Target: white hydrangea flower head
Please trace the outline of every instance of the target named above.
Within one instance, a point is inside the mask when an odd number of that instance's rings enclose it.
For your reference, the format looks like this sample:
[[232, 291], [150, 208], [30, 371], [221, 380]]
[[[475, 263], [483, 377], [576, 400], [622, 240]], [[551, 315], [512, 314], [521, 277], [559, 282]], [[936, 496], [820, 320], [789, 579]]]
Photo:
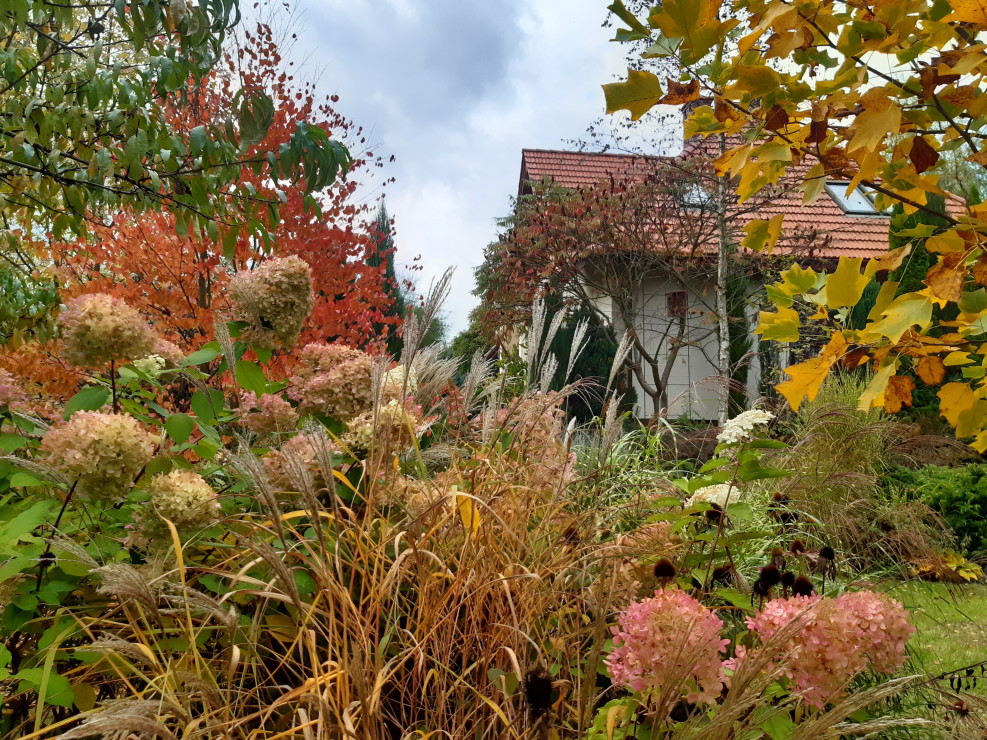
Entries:
[[726, 508], [728, 498], [736, 498], [738, 493], [737, 488], [728, 484], [716, 484], [710, 486], [702, 487], [686, 500], [685, 506], [690, 507], [698, 503], [716, 504], [721, 510]]
[[750, 439], [753, 431], [756, 427], [765, 425], [775, 417], [772, 413], [759, 409], [753, 409], [744, 412], [726, 422], [717, 437], [719, 443], [737, 443], [744, 442]]

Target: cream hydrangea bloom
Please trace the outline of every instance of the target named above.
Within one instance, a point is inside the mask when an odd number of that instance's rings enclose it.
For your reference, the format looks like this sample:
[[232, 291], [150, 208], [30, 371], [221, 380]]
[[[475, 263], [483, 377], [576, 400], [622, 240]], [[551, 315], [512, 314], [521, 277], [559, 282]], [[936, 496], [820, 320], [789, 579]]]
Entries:
[[728, 498], [736, 498], [738, 492], [735, 486], [727, 484], [717, 484], [700, 488], [691, 496], [685, 501], [685, 506], [689, 507], [699, 503], [703, 503], [714, 504], [723, 510], [726, 507]]
[[348, 431], [340, 438], [344, 445], [354, 454], [363, 455], [376, 448], [384, 446], [392, 450], [403, 450], [410, 446], [417, 433], [420, 420], [410, 412], [406, 405], [392, 399], [378, 408], [376, 419], [372, 413], [365, 413], [348, 422]]
[[158, 515], [169, 520], [179, 529], [200, 529], [213, 525], [218, 519], [220, 508], [216, 493], [200, 474], [187, 470], [174, 470], [169, 473], [155, 476], [148, 487], [151, 498], [151, 505]]
[[260, 348], [273, 349], [278, 342], [285, 347], [292, 347], [297, 341], [302, 328], [314, 306], [314, 296], [309, 265], [295, 255], [268, 260], [256, 269], [239, 274], [230, 286], [235, 318], [248, 324], [240, 337], [247, 343]]
[[717, 437], [719, 443], [737, 443], [749, 440], [755, 427], [765, 425], [775, 417], [772, 413], [759, 409], [753, 409], [744, 412], [726, 422]]
[[119, 299], [107, 294], [92, 294], [78, 297], [69, 302], [58, 318], [64, 342], [63, 358], [67, 361], [78, 366], [99, 368], [114, 360], [132, 360], [149, 355], [154, 350], [155, 334], [138, 312]]
[[137, 474], [152, 457], [155, 447], [155, 438], [141, 428], [137, 421], [128, 415], [90, 411], [74, 413], [67, 423], [49, 430], [41, 442], [40, 451], [45, 460], [77, 485], [79, 492], [94, 498], [109, 500], [129, 490]]

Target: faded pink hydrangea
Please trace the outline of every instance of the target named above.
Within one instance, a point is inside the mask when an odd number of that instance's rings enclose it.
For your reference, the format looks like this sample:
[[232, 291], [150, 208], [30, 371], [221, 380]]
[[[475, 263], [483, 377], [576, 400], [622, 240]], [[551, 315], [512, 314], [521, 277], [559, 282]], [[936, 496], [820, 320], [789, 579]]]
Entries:
[[241, 399], [241, 420], [246, 426], [259, 435], [281, 433], [296, 430], [299, 419], [299, 414], [288, 402], [279, 395], [271, 394], [262, 395], [259, 399], [252, 392], [245, 392]]
[[[218, 521], [220, 506], [216, 492], [201, 475], [189, 470], [174, 470], [168, 473], [155, 476], [147, 487], [151, 497], [150, 503], [156, 514], [169, 520], [179, 529], [197, 530], [210, 526]], [[144, 522], [153, 529], [160, 529], [161, 522]]]
[[615, 648], [606, 661], [613, 683], [644, 693], [658, 693], [671, 676], [684, 676], [692, 679], [685, 684], [690, 688], [686, 698], [690, 702], [714, 703], [722, 688], [721, 656], [730, 641], [721, 637], [722, 620], [686, 592], [670, 589], [655, 592], [655, 596], [630, 604], [619, 618], [619, 626], [612, 628]]
[[22, 409], [26, 406], [27, 399], [26, 395], [17, 382], [13, 375], [5, 370], [0, 369], [0, 409], [5, 407], [10, 410], [15, 411]]
[[155, 449], [155, 439], [139, 425], [137, 421], [128, 415], [87, 411], [73, 413], [69, 421], [48, 431], [41, 442], [40, 452], [49, 464], [77, 485], [78, 492], [96, 499], [111, 500], [128, 491], [137, 475], [151, 458]]
[[100, 368], [115, 360], [134, 360], [151, 354], [154, 348], [155, 335], [147, 323], [138, 312], [119, 299], [107, 294], [91, 294], [77, 297], [69, 302], [59, 316], [59, 322], [64, 343], [63, 358], [69, 362], [82, 367]]
[[239, 274], [231, 283], [231, 294], [235, 320], [247, 322], [248, 326], [242, 331], [241, 338], [247, 343], [259, 348], [273, 349], [278, 343], [287, 348], [294, 346], [304, 325], [314, 306], [310, 266], [298, 257], [292, 256], [267, 260], [256, 269]]
[[809, 704], [819, 707], [844, 696], [847, 683], [869, 667], [878, 672], [891, 673], [904, 663], [906, 641], [915, 629], [909, 624], [907, 612], [900, 603], [882, 594], [863, 591], [844, 594], [834, 599], [823, 599], [818, 596], [775, 599], [769, 602], [760, 613], [748, 620], [748, 627], [765, 642], [799, 615], [803, 626], [780, 652], [775, 662]]
[[298, 411], [303, 414], [319, 413], [345, 421], [371, 410], [372, 402], [371, 355], [339, 344], [321, 344], [313, 343], [305, 346], [299, 353], [300, 365], [290, 380], [290, 397], [298, 403]]

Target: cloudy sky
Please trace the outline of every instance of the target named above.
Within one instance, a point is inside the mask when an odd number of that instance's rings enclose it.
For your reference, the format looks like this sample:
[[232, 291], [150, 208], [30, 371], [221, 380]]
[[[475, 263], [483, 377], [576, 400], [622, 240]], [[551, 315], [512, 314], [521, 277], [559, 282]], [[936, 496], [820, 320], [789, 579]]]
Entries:
[[483, 249], [496, 235], [495, 219], [509, 212], [509, 196], [517, 190], [522, 147], [562, 148], [566, 139], [582, 138], [589, 124], [604, 113], [601, 83], [611, 81], [623, 66], [623, 48], [608, 41], [614, 30], [602, 28], [607, 0], [294, 0], [301, 20], [297, 52], [306, 55], [307, 72], [318, 71], [323, 91], [340, 95], [339, 110], [369, 131], [376, 152], [396, 156], [388, 171], [397, 181], [386, 188], [388, 208], [396, 222], [399, 268], [419, 254], [424, 268], [418, 279], [423, 288], [447, 267], [456, 266], [453, 291], [445, 310], [451, 336], [466, 326], [468, 311], [474, 306], [472, 269], [481, 262]]

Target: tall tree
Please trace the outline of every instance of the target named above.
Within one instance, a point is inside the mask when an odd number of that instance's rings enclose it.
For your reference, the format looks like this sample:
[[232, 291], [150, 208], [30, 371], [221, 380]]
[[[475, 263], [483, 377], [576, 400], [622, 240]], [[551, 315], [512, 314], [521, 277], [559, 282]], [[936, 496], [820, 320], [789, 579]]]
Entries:
[[[187, 107], [168, 106], [163, 112], [176, 129], [216, 126], [242, 89], [256, 89], [276, 103], [273, 119], [258, 146], [275, 151], [292, 139], [296, 121], [311, 121], [321, 130], [349, 143], [356, 154], [349, 173], [317, 193], [318, 201], [313, 208], [305, 182], [299, 181], [278, 189], [262, 171], [246, 165], [240, 168], [240, 185], [262, 199], [276, 199], [281, 204], [277, 211], [259, 215], [270, 245], [241, 232], [217, 242], [193, 230], [176, 231], [176, 216], [168, 213], [137, 213], [129, 207], [104, 216], [86, 237], [71, 241], [50, 240], [37, 245], [36, 252], [51, 254], [62, 301], [83, 293], [109, 292], [140, 309], [164, 337], [187, 350], [211, 338], [214, 312], [227, 308], [226, 287], [232, 277], [271, 256], [298, 255], [312, 267], [316, 304], [303, 333], [302, 341], [342, 341], [358, 347], [374, 337], [373, 327], [393, 321], [386, 316], [390, 301], [383, 268], [374, 264], [378, 249], [367, 206], [353, 197], [360, 175], [382, 164], [382, 158], [362, 149], [363, 132], [335, 109], [335, 100], [316, 97], [312, 82], [295, 78], [282, 56], [288, 51], [277, 27], [260, 21], [254, 30], [242, 33], [213, 74], [197, 91]], [[57, 345], [26, 346], [4, 357], [3, 365], [42, 381], [51, 393], [71, 393], [76, 371], [59, 363]]]
[[[899, 202], [906, 213], [937, 210], [927, 199], [930, 192], [947, 196], [935, 167], [943, 150], [959, 150], [968, 164], [987, 167], [987, 63], [982, 52], [987, 26], [987, 7], [967, 0], [883, 0], [879, 2], [838, 2], [823, 0], [664, 0], [641, 22], [617, 0], [610, 6], [626, 25], [624, 37], [650, 41], [653, 55], [676, 58], [685, 83], [714, 97], [713, 105], [699, 107], [687, 123], [687, 133], [708, 135], [744, 131], [749, 133], [718, 160], [719, 173], [735, 178], [737, 194], [742, 201], [788, 174], [802, 181], [806, 200], [817, 198], [828, 178], [843, 178], [873, 194], [880, 209]], [[791, 272], [772, 292], [780, 310], [768, 320], [794, 338], [804, 326], [790, 303], [800, 295], [818, 308], [808, 321], [827, 328], [831, 336], [820, 356], [787, 368], [790, 378], [777, 387], [796, 409], [805, 397], [814, 398], [831, 368], [838, 363], [867, 364], [875, 374], [860, 400], [861, 410], [879, 406], [891, 412], [911, 404], [914, 380], [898, 371], [913, 367], [923, 383], [939, 389], [940, 414], [979, 450], [987, 450], [987, 268], [987, 210], [975, 200], [938, 213], [950, 225], [928, 239], [925, 248], [937, 256], [919, 289], [897, 295], [897, 285], [885, 284], [862, 330], [849, 327], [847, 319], [876, 272], [897, 269], [909, 252], [907, 245], [869, 262], [844, 257], [832, 275], [806, 270]], [[606, 86], [610, 109], [628, 109], [636, 119], [662, 99], [662, 80], [647, 71], [633, 70], [626, 82]], [[730, 35], [739, 38], [736, 48], [717, 65], [696, 64]], [[958, 317], [940, 333], [932, 308], [951, 308]], [[947, 362], [965, 367], [964, 380], [945, 383]], [[918, 227], [927, 237], [935, 227]], [[728, 20], [721, 19], [721, 8], [730, 11]]]
[[379, 324], [375, 327], [377, 335], [387, 335], [387, 352], [393, 356], [398, 356], [403, 345], [400, 337], [399, 328], [407, 315], [408, 310], [401, 284], [397, 279], [395, 267], [395, 256], [396, 250], [393, 239], [393, 223], [387, 211], [385, 201], [381, 199], [371, 229], [371, 236], [376, 250], [367, 260], [367, 265], [383, 269], [383, 291], [391, 303], [384, 313], [393, 321], [390, 326]]
[[272, 149], [262, 144], [275, 113], [271, 98], [260, 87], [244, 87], [231, 94], [228, 108], [206, 125], [175, 126], [175, 117], [164, 114], [167, 107], [189, 110], [199, 86], [219, 64], [226, 32], [240, 21], [239, 0], [192, 3], [182, 0], [144, 0], [134, 3], [88, 0], [68, 4], [59, 0], [7, 0], [0, 11], [0, 94], [5, 112], [0, 121], [0, 217], [8, 231], [9, 249], [19, 249], [17, 229], [34, 229], [40, 223], [57, 237], [85, 232], [88, 223], [99, 222], [103, 213], [125, 206], [137, 212], [164, 210], [174, 213], [177, 230], [184, 233], [191, 227], [217, 237], [222, 225], [232, 239], [241, 232], [263, 238], [266, 227], [259, 214], [278, 211], [277, 199], [259, 198], [239, 179], [243, 164], [274, 183], [301, 181], [307, 194], [324, 189], [351, 161], [346, 149], [323, 129], [300, 118], [282, 145]]

